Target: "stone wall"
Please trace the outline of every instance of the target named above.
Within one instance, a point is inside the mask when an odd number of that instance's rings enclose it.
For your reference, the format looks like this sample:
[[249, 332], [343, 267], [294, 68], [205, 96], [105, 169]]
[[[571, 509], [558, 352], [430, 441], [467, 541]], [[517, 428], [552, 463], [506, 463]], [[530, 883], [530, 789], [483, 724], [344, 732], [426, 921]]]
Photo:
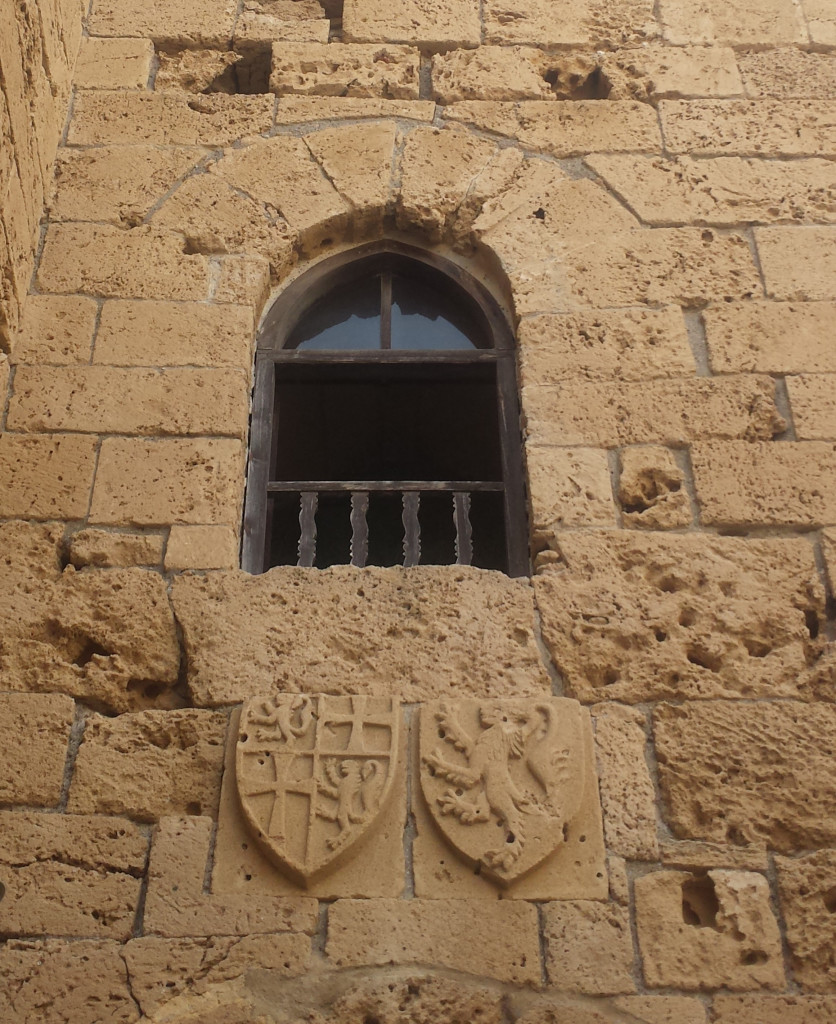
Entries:
[[[34, 117], [40, 134], [12, 134], [34, 231], [45, 189], [49, 223], [19, 328], [6, 306], [12, 365], [0, 368], [0, 689], [5, 725], [0, 764], [0, 1022], [519, 1022], [523, 1024], [826, 1024], [836, 1018], [836, 661], [832, 604], [836, 561], [836, 134], [836, 15], [825, 0], [345, 0], [344, 6], [312, 0], [92, 0], [76, 70], [69, 128], [46, 186], [60, 121]], [[276, 569], [256, 578], [237, 570], [255, 329], [271, 298], [324, 255], [384, 236], [427, 246], [471, 269], [508, 307], [517, 329], [533, 558], [531, 579], [460, 567]], [[260, 780], [261, 729], [278, 750], [310, 734], [312, 708], [323, 721], [381, 718], [392, 741], [367, 775], [387, 779], [374, 823], [315, 824], [327, 850], [309, 872], [269, 844], [245, 780]], [[519, 800], [524, 837], [489, 802], [463, 817], [476, 744], [486, 735], [511, 735], [502, 763], [538, 775], [537, 743], [563, 802], [538, 818]], [[507, 856], [471, 838], [501, 824]], [[22, 92], [34, 111], [44, 98], [35, 75]], [[51, 23], [46, 3], [16, 12]], [[335, 759], [322, 792], [342, 786]], [[19, 137], [46, 159], [29, 163]]]

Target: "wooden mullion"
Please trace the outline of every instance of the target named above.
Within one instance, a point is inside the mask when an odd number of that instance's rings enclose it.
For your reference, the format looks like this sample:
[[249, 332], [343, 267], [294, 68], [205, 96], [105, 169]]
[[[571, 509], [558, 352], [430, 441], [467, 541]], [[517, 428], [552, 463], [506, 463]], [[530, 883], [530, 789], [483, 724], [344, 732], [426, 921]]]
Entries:
[[420, 523], [418, 518], [420, 502], [420, 491], [407, 491], [402, 493], [402, 520], [404, 527], [404, 540], [403, 544], [404, 558], [403, 564], [405, 568], [418, 565], [420, 560]]
[[351, 509], [350, 518], [352, 533], [350, 551], [350, 565], [357, 567], [365, 567], [368, 557], [368, 528], [367, 515], [369, 500], [369, 494], [364, 491], [352, 491], [351, 496]]
[[269, 536], [268, 531], [268, 485], [273, 455], [273, 425], [277, 418], [275, 411], [275, 368], [272, 360], [259, 358], [256, 362], [250, 441], [250, 448], [243, 529], [242, 566], [246, 571], [256, 574], [263, 572], [267, 568]]
[[392, 302], [392, 274], [388, 271], [381, 273], [381, 305], [380, 309], [381, 321], [381, 350], [386, 351], [391, 350]]
[[425, 491], [446, 492], [501, 491], [506, 488], [503, 481], [325, 481], [321, 480], [313, 481], [292, 480], [290, 481], [270, 481], [267, 486], [268, 493], [279, 493], [303, 491], [330, 492], [351, 492], [355, 491], [374, 492], [415, 492]]
[[520, 428], [520, 414], [513, 357], [508, 356], [497, 364], [497, 394], [501, 441], [504, 488], [504, 503], [506, 535], [506, 551], [508, 562], [508, 573], [511, 577], [530, 575], [530, 559], [527, 534], [527, 521], [524, 479], [522, 465], [522, 440]]
[[472, 564], [473, 553], [472, 538], [472, 525], [470, 519], [470, 493], [458, 491], [453, 494], [454, 502], [454, 520], [456, 533], [455, 544], [457, 564], [468, 566]]

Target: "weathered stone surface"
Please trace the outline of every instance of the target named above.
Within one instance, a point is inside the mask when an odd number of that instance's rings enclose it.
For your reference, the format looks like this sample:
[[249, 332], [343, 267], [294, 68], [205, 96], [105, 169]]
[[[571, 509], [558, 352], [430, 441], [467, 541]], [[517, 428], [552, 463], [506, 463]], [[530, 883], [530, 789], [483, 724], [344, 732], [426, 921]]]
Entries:
[[483, 46], [474, 50], [458, 49], [434, 56], [432, 60], [432, 85], [434, 98], [439, 102], [445, 104], [468, 100], [501, 100], [552, 99], [553, 93], [538, 65], [538, 50], [520, 47]]
[[165, 571], [189, 569], [227, 569], [237, 567], [238, 562], [239, 544], [235, 529], [231, 526], [174, 526], [171, 529], [165, 555]]
[[587, 157], [585, 162], [649, 225], [700, 224], [731, 226], [743, 223], [832, 222], [836, 219], [836, 170], [832, 161], [819, 159], [797, 160], [790, 163], [735, 157], [696, 160], [686, 156], [674, 159], [610, 154]]
[[706, 1009], [698, 999], [678, 996], [624, 996], [573, 1001], [570, 996], [549, 994], [542, 1006], [529, 1010], [517, 1019], [519, 1024], [609, 1024], [625, 1022], [632, 1024], [706, 1024]]
[[709, 989], [721, 987], [737, 990], [783, 988], [785, 984], [779, 929], [771, 910], [768, 882], [761, 874], [717, 869], [701, 876], [669, 871], [654, 872], [635, 881], [636, 923], [645, 980], [650, 987], [670, 987], [690, 990]]
[[311, 944], [308, 936], [296, 934], [260, 934], [240, 937], [226, 936], [170, 939], [151, 937], [133, 939], [124, 946], [124, 957], [130, 979], [132, 993], [143, 1013], [151, 1017], [171, 1000], [184, 995], [200, 995], [214, 986], [241, 978], [252, 970], [269, 971], [271, 979], [295, 977], [303, 974], [310, 968]]
[[573, 377], [606, 380], [646, 380], [658, 377], [686, 376], [694, 372], [695, 368], [681, 311], [671, 306], [659, 310], [625, 310], [541, 315], [524, 319], [520, 325], [518, 339], [519, 343], [522, 381], [523, 385], [556, 383]]
[[836, 302], [804, 303], [762, 302], [710, 306], [702, 313], [711, 367], [715, 373], [750, 371], [769, 373], [836, 372], [836, 349], [829, 340], [836, 329]]
[[14, 349], [14, 360], [21, 362], [69, 364], [89, 361], [98, 304], [93, 299], [77, 296], [52, 296], [30, 295], [27, 300], [21, 330]]
[[181, 92], [83, 91], [76, 96], [68, 138], [69, 145], [134, 144], [224, 146], [239, 138], [257, 136], [271, 127], [274, 101], [271, 96], [231, 96], [220, 94], [194, 96]]
[[135, 1024], [138, 1019], [137, 1006], [129, 987], [126, 968], [118, 942], [87, 940], [67, 942], [49, 939], [45, 941], [8, 940], [0, 949], [0, 971], [6, 983], [0, 993], [0, 1016], [17, 1024], [100, 1024], [104, 1019], [110, 1024]]
[[717, 843], [708, 843], [696, 841], [666, 841], [660, 843], [660, 859], [664, 865], [696, 872], [712, 868], [725, 868], [766, 873], [769, 866], [765, 843], [743, 847]]
[[713, 1001], [714, 1024], [830, 1024], [836, 1011], [836, 998], [796, 995], [766, 996], [749, 995], [745, 996], [716, 996]]
[[767, 295], [772, 298], [794, 300], [836, 299], [836, 230], [823, 227], [801, 227], [797, 228], [756, 228], [755, 236], [765, 280]]
[[834, 102], [829, 100], [754, 100], [729, 99], [715, 100], [662, 101], [659, 105], [663, 133], [667, 149], [671, 152], [705, 156], [832, 156], [836, 150], [836, 131], [833, 124]]
[[430, 964], [519, 984], [539, 985], [540, 979], [539, 949], [536, 907], [520, 901], [414, 900], [339, 900], [330, 907], [326, 956], [340, 968], [391, 964]]
[[564, 901], [546, 904], [543, 910], [547, 976], [550, 986], [563, 991], [583, 993], [589, 995], [606, 995], [636, 992], [636, 987], [632, 975], [634, 955], [627, 909], [609, 904], [586, 901]]
[[820, 441], [801, 441], [788, 443], [700, 442], [692, 444], [691, 453], [697, 497], [702, 522], [707, 525], [789, 525], [816, 526], [836, 523], [836, 449], [832, 443]]
[[246, 82], [250, 87], [245, 90], [241, 88], [247, 76], [240, 54], [230, 50], [182, 49], [169, 53], [159, 53], [158, 58], [159, 66], [154, 79], [154, 89], [158, 92], [181, 90], [187, 92], [207, 94], [214, 93], [234, 94], [240, 92], [267, 92], [266, 74], [258, 89], [252, 88], [253, 82]]
[[737, 66], [735, 51], [729, 47], [717, 46], [669, 46], [646, 44], [638, 48], [629, 48], [610, 54], [604, 54], [601, 64], [604, 73], [611, 86], [608, 99], [634, 98], [641, 100], [671, 98], [710, 97], [726, 97], [743, 95], [743, 87]]
[[156, 441], [138, 439], [106, 438], [102, 443], [90, 514], [91, 522], [112, 525], [222, 524], [237, 521], [243, 479], [241, 472], [242, 451], [240, 442], [228, 439], [163, 439]]
[[395, 118], [425, 122], [433, 121], [436, 105], [431, 101], [414, 101], [348, 97], [283, 96], [278, 101], [277, 124], [287, 125], [336, 119], [368, 119]]
[[0, 437], [0, 516], [9, 518], [46, 519], [54, 518], [79, 519], [86, 515], [95, 464], [96, 439], [68, 434], [36, 436], [31, 437], [2, 433]]
[[593, 709], [598, 770], [607, 846], [609, 850], [630, 860], [656, 861], [659, 855], [656, 828], [655, 793], [646, 758], [645, 717], [640, 711], [613, 703], [603, 703]]
[[689, 43], [774, 46], [782, 44], [806, 42], [806, 36], [798, 10], [791, 0], [685, 0], [662, 0], [661, 19], [666, 40], [677, 45]]
[[836, 56], [831, 53], [808, 52], [791, 46], [767, 50], [745, 52], [738, 55], [738, 65], [747, 95], [751, 98], [807, 99], [836, 99]]
[[71, 813], [97, 813], [120, 814], [148, 822], [171, 814], [216, 815], [219, 796], [227, 718], [225, 714], [201, 710], [184, 709], [171, 711], [147, 711], [124, 715], [114, 719], [93, 715], [87, 719], [70, 788], [68, 808]]
[[249, 370], [254, 331], [251, 314], [245, 309], [232, 305], [215, 306], [170, 302], [115, 300], [104, 302], [93, 362], [121, 365], [171, 366], [186, 365], [219, 367], [234, 366]]
[[797, 858], [776, 858], [782, 914], [785, 920], [794, 976], [803, 989], [816, 992], [833, 992], [836, 988], [836, 885], [836, 852], [828, 849]]
[[821, 531], [821, 542], [826, 571], [831, 590], [832, 591], [836, 590], [836, 529], [829, 529]]
[[820, 641], [811, 638], [811, 632], [823, 610], [823, 594], [815, 571], [812, 548], [803, 540], [750, 540], [693, 535], [645, 535], [626, 532], [618, 534], [562, 534], [559, 543], [562, 565], [535, 578], [534, 585], [545, 640], [566, 683], [568, 693], [586, 701], [608, 700], [635, 703], [662, 698], [794, 696], [805, 691], [805, 673], [820, 653]]
[[792, 702], [741, 704], [721, 701], [707, 703], [659, 706], [654, 713], [654, 736], [667, 820], [678, 837], [740, 844], [762, 842], [783, 852], [832, 844], [836, 826], [831, 812], [836, 786], [828, 767], [834, 755], [836, 708], [829, 704], [803, 704]]
[[587, 154], [591, 151], [630, 152], [654, 152], [660, 148], [658, 121], [648, 104], [629, 101], [615, 101], [604, 103], [592, 100], [565, 102], [531, 100], [510, 104], [476, 100], [452, 104], [443, 111], [446, 118], [467, 123], [481, 129], [516, 139], [522, 146], [562, 158]]
[[474, 47], [480, 43], [480, 22], [478, 9], [466, 0], [416, 0], [406, 7], [398, 0], [381, 0], [372, 6], [360, 0], [345, 0], [343, 8], [343, 23], [344, 37], [347, 42], [395, 42], [420, 43], [423, 48], [447, 49], [457, 46]]
[[607, 454], [604, 450], [588, 448], [550, 448], [528, 445], [526, 452], [526, 459], [532, 518], [531, 525], [534, 534], [552, 536], [556, 530], [567, 527], [596, 525], [611, 526], [615, 524], [615, 513]]
[[223, 0], [219, 3], [208, 0], [191, 0], [187, 3], [180, 3], [175, 0], [161, 0], [150, 8], [141, 0], [95, 0], [90, 15], [90, 32], [103, 36], [151, 37], [164, 39], [179, 46], [220, 46], [231, 37], [237, 9], [234, 0]]
[[800, 439], [836, 439], [836, 377], [829, 375], [808, 374], [786, 378], [796, 436]]
[[678, 996], [625, 996], [613, 1000], [614, 1006], [633, 1016], [639, 1021], [649, 1024], [704, 1024], [706, 1013], [705, 1007], [698, 999]]
[[275, 9], [288, 17], [277, 17], [257, 11], [243, 10], [236, 21], [234, 43], [237, 51], [246, 52], [249, 48], [260, 44], [280, 41], [293, 43], [306, 42], [326, 43], [329, 39], [330, 31], [330, 22], [327, 18], [315, 16], [293, 19], [296, 10], [305, 5], [297, 0], [291, 0], [281, 9], [272, 4], [270, 9]]
[[173, 598], [189, 656], [189, 687], [196, 704], [226, 704], [252, 695], [282, 692], [347, 692], [375, 694], [399, 693], [407, 701], [464, 693], [483, 696], [548, 694], [550, 688], [533, 636], [533, 596], [528, 584], [489, 571], [461, 568], [369, 569], [359, 572], [346, 566], [320, 571], [277, 567], [258, 577], [241, 572], [177, 578], [173, 586]]
[[150, 75], [154, 46], [150, 39], [130, 38], [99, 38], [87, 37], [83, 41], [75, 67], [74, 83], [77, 89], [141, 89], [145, 87]]
[[89, 566], [103, 568], [141, 566], [157, 566], [162, 562], [163, 552], [163, 537], [159, 535], [115, 532], [93, 529], [83, 529], [71, 535], [69, 543], [70, 562], [78, 568]]
[[803, 0], [802, 5], [808, 26], [812, 43], [816, 45], [822, 44], [828, 46], [836, 45], [836, 18], [827, 0]]
[[668, 529], [690, 526], [692, 518], [689, 498], [684, 486], [684, 474], [677, 464], [672, 451], [661, 446], [650, 445], [625, 448], [619, 453], [620, 471], [618, 497], [622, 510], [623, 526], [644, 529]]
[[599, 2], [581, 2], [574, 0], [561, 6], [560, 18], [555, 18], [552, 5], [546, 0], [517, 0], [512, 4], [499, 0], [488, 0], [485, 6], [485, 32], [488, 41], [494, 43], [526, 43], [541, 46], [599, 45], [602, 49], [610, 49], [621, 44], [642, 43], [658, 34], [653, 7], [647, 0], [625, 0], [616, 5]]
[[50, 207], [51, 219], [61, 221], [108, 221], [123, 227], [140, 224], [154, 204], [175, 185], [176, 181], [198, 162], [202, 155], [200, 150], [183, 147], [137, 146], [109, 146], [87, 149], [62, 149], [56, 162], [55, 195]]
[[783, 430], [785, 425], [774, 404], [774, 384], [770, 378], [742, 376], [717, 379], [700, 378], [650, 381], [639, 383], [568, 381], [555, 385], [526, 387], [521, 391], [528, 443], [534, 445], [587, 445], [610, 447], [648, 442], [681, 443], [704, 438], [744, 438], [748, 440], [766, 439]]
[[0, 718], [4, 725], [5, 740], [0, 755], [0, 803], [17, 804], [40, 806], [53, 806], [59, 802], [62, 789], [68, 742], [74, 715], [74, 702], [68, 697], [56, 694], [43, 695], [2, 693], [0, 697]]
[[87, 704], [118, 712], [158, 703], [170, 706], [174, 697], [170, 690], [177, 682], [180, 657], [174, 623], [162, 579], [157, 574], [136, 569], [77, 574], [71, 567], [61, 572], [58, 559], [59, 533], [50, 527], [8, 522], [0, 528], [1, 548], [7, 552], [0, 595], [0, 676], [6, 689], [62, 692], [82, 698]]
[[8, 428], [17, 431], [54, 432], [61, 431], [161, 435], [224, 435], [242, 438], [247, 435], [249, 414], [249, 383], [241, 371], [226, 369], [123, 369], [100, 365], [79, 367], [20, 366], [16, 373], [14, 393], [10, 401], [7, 422]]
[[173, 938], [234, 935], [248, 936], [286, 932], [313, 933], [317, 923], [317, 901], [303, 896], [273, 896], [262, 893], [242, 894], [206, 894], [203, 889], [213, 823], [206, 817], [166, 817], [161, 820], [154, 832], [148, 876], [149, 882], [144, 921], [146, 934]]
[[146, 842], [134, 825], [119, 819], [100, 817], [83, 817], [25, 812], [3, 812], [0, 816], [0, 877], [5, 891], [0, 910], [0, 933], [4, 936], [41, 935], [48, 934], [126, 939], [132, 931], [146, 855]]
[[56, 223], [49, 227], [38, 274], [38, 283], [43, 290], [61, 293], [79, 292], [106, 297], [200, 300], [207, 296], [209, 277], [205, 256], [188, 254], [186, 243], [182, 236], [145, 225], [126, 230], [110, 225], [79, 223]]
[[270, 90], [278, 95], [293, 94], [348, 97], [379, 97], [387, 99], [419, 99], [419, 53], [417, 49], [401, 46], [313, 43], [297, 43], [273, 42]]

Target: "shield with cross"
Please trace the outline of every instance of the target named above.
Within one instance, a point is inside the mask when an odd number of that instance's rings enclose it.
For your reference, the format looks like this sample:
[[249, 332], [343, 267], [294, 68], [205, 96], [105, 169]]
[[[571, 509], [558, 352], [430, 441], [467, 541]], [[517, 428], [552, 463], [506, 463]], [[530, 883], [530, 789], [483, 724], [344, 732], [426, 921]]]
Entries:
[[280, 694], [269, 697], [252, 698], [243, 705], [236, 751], [236, 773], [239, 798], [247, 826], [267, 856], [297, 883], [305, 886], [349, 856], [358, 839], [370, 829], [389, 797], [398, 756], [399, 734], [399, 703], [390, 697]]

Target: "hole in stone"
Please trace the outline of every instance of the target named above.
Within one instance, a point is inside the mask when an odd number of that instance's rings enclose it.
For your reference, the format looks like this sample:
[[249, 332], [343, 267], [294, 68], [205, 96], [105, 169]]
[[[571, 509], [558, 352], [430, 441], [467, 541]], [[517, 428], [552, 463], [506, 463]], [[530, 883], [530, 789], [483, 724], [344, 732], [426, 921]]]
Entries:
[[686, 627], [692, 626], [696, 620], [696, 614], [692, 609], [686, 608], [680, 612], [678, 620], [679, 625]]
[[569, 827], [567, 823], [563, 823], [562, 829], [563, 841], [567, 842], [569, 838]]
[[615, 668], [609, 667], [604, 670], [602, 678], [603, 685], [608, 686], [615, 684], [619, 679], [619, 673]]
[[666, 576], [658, 581], [657, 586], [660, 591], [669, 593], [678, 591], [682, 588], [682, 584], [675, 578], [671, 576]]
[[772, 649], [769, 645], [755, 638], [743, 638], [743, 643], [750, 657], [761, 658], [765, 657], [770, 653]]
[[201, 803], [193, 801], [188, 803], [186, 807], [186, 811], [187, 815], [192, 815], [197, 816], [201, 814]]
[[541, 207], [533, 212], [533, 216], [538, 219], [542, 221], [546, 220], [546, 211]]
[[94, 656], [109, 657], [111, 653], [88, 637], [82, 648], [73, 660], [73, 664], [81, 668], [90, 663]]
[[721, 659], [715, 655], [701, 647], [691, 646], [688, 650], [687, 655], [687, 659], [690, 663], [713, 672], [718, 672], [721, 667]]
[[240, 742], [245, 743], [248, 741], [248, 734], [244, 733], [243, 732], [240, 736]]
[[667, 638], [667, 633], [661, 630], [656, 630], [654, 635], [657, 642], [664, 642]]
[[[836, 913], [836, 885], [823, 894], [822, 900], [827, 911], [832, 914]], [[0, 887], [0, 898], [2, 898], [2, 887]]]
[[768, 956], [764, 951], [758, 950], [754, 950], [741, 955], [741, 960], [742, 964], [749, 966], [766, 963], [768, 960]]
[[815, 639], [818, 637], [820, 628], [818, 614], [814, 611], [808, 609], [805, 613], [805, 624], [811, 639]]
[[612, 91], [612, 84], [599, 66], [588, 72], [572, 72], [558, 66], [552, 66], [543, 73], [544, 80], [551, 88], [557, 98], [574, 100], [591, 99], [607, 99]]
[[716, 927], [716, 917], [719, 910], [719, 903], [717, 899], [714, 882], [709, 876], [689, 878], [681, 884], [683, 921], [687, 924], [702, 927]]
[[0, 883], [0, 902], [4, 898], [6, 889], [5, 885], [1, 882]]
[[515, 843], [515, 835], [511, 832], [509, 832], [506, 837], [506, 843], [511, 844]]

